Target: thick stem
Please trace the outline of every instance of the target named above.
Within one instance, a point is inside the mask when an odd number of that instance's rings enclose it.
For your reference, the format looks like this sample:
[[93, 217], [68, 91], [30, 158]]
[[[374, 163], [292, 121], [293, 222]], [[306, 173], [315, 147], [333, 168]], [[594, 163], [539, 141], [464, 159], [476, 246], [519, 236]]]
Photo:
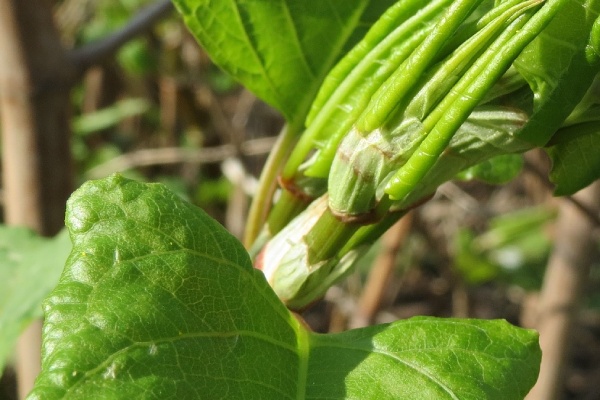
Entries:
[[276, 234], [284, 228], [288, 223], [290, 221], [305, 209], [310, 202], [310, 200], [300, 197], [286, 190], [282, 190], [281, 196], [269, 214], [267, 224], [268, 229], [271, 236]]
[[[562, 199], [559, 216], [556, 226], [556, 234], [554, 250], [549, 261], [538, 307], [537, 328], [540, 333], [540, 341], [543, 357], [538, 381], [528, 396], [526, 400], [550, 400], [562, 398], [566, 366], [568, 361], [571, 330], [578, 311], [578, 303], [589, 275], [590, 266], [597, 255], [597, 245], [591, 233], [596, 226], [594, 222], [569, 201]], [[600, 212], [600, 181], [595, 183], [572, 196], [598, 215]]]
[[324, 261], [334, 257], [363, 224], [349, 222], [351, 223], [342, 222], [328, 209], [317, 222], [313, 228], [307, 235], [305, 240], [309, 250], [308, 259], [311, 264], [315, 264], [321, 261]]

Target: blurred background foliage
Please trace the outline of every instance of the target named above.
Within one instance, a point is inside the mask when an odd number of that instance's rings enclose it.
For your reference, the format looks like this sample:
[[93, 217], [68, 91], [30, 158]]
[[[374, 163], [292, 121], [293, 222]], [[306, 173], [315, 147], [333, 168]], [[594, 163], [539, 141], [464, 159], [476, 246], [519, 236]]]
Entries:
[[[89, 71], [73, 92], [72, 144], [79, 184], [88, 179], [101, 177], [118, 171], [136, 179], [163, 182], [178, 193], [223, 220], [232, 183], [223, 176], [219, 163], [235, 155], [245, 169], [257, 175], [268, 149], [268, 140], [256, 149], [243, 150], [239, 147], [245, 141], [260, 137], [274, 137], [284, 122], [275, 112], [257, 100], [211, 63], [184, 27], [180, 18], [174, 14], [157, 24], [150, 32], [129, 42], [120, 49], [113, 61]], [[154, 2], [147, 0], [64, 0], [56, 2], [55, 18], [65, 46], [79, 47], [105, 38], [122, 27], [142, 8]], [[215, 148], [222, 151], [223, 155], [213, 153], [205, 163], [201, 148]], [[139, 150], [151, 150], [140, 155]]]
[[[163, 182], [178, 194], [204, 209], [239, 237], [242, 233], [249, 200], [270, 146], [283, 124], [282, 116], [260, 101], [212, 64], [185, 28], [181, 19], [174, 13], [148, 32], [122, 47], [112, 61], [88, 71], [72, 93], [72, 147], [77, 183], [119, 172], [139, 180]], [[476, 179], [504, 183], [486, 164], [466, 172], [457, 181], [444, 184], [432, 200], [412, 213], [405, 235], [397, 239], [398, 256], [394, 258], [385, 286], [369, 290], [376, 266], [389, 243], [379, 242], [362, 261], [356, 273], [330, 291], [324, 299], [304, 315], [316, 331], [338, 331], [369, 322], [386, 322], [419, 314], [484, 318], [505, 318], [516, 324], [531, 326], [530, 316], [556, 236], [553, 230], [557, 207], [547, 176], [549, 163], [541, 151], [533, 151], [523, 158], [506, 160], [506, 170], [498, 176], [516, 176], [511, 182], [497, 186]], [[104, 38], [119, 29], [152, 0], [56, 0], [54, 10], [56, 23], [66, 47], [75, 48]], [[568, 398], [593, 398], [600, 375], [600, 264], [597, 260], [586, 289], [589, 294], [583, 314], [585, 330], [576, 332], [573, 361], [567, 380]], [[11, 371], [7, 370], [0, 386], [0, 398], [11, 398]], [[378, 306], [372, 315], [356, 316], [375, 296]]]

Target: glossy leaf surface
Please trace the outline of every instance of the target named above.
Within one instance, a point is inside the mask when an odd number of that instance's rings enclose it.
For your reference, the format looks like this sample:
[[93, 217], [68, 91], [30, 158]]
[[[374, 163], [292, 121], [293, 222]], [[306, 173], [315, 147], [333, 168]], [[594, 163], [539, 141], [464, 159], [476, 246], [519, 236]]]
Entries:
[[487, 321], [420, 318], [332, 335], [310, 334], [278, 300], [260, 271], [253, 269], [242, 245], [207, 215], [158, 184], [142, 184], [115, 176], [83, 185], [69, 200], [67, 220], [74, 247], [60, 282], [45, 303], [46, 323], [44, 330], [43, 370], [29, 399], [240, 399], [423, 399], [521, 399], [536, 379], [540, 355], [535, 332], [515, 328], [503, 321]]

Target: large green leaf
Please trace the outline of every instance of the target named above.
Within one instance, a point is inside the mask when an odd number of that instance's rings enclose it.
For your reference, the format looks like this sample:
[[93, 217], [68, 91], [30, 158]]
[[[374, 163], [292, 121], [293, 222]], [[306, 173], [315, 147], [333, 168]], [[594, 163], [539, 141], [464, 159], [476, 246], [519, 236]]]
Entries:
[[57, 283], [66, 259], [71, 247], [66, 231], [53, 239], [42, 238], [26, 228], [0, 226], [0, 374], [9, 355], [20, 333], [31, 321], [42, 316], [41, 302]]
[[303, 123], [311, 103], [323, 79], [343, 50], [350, 47], [385, 8], [395, 2], [391, 0], [338, 0], [316, 1], [290, 0], [229, 0], [221, 1], [199, 0], [172, 0], [183, 15], [187, 26], [215, 62], [261, 98], [282, 112], [287, 119], [297, 124]]
[[67, 219], [74, 247], [60, 282], [45, 303], [46, 321], [44, 331], [43, 370], [29, 399], [257, 399], [491, 399], [521, 399], [536, 380], [540, 355], [536, 333], [516, 328], [503, 321], [488, 321], [420, 318], [332, 335], [310, 334], [278, 300], [260, 271], [253, 269], [243, 246], [203, 212], [179, 198], [161, 185], [139, 183], [116, 176], [83, 185], [69, 200]]

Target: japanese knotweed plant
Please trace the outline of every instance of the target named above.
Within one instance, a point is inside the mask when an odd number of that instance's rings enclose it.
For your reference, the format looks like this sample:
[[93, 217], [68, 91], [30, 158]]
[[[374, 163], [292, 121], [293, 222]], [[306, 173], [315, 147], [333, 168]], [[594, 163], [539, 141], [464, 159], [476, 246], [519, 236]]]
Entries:
[[264, 171], [248, 224], [245, 248], [213, 220], [160, 185], [139, 183], [117, 176], [85, 184], [69, 200], [66, 220], [74, 246], [59, 284], [45, 301], [43, 370], [29, 399], [147, 398], [240, 399], [522, 399], [536, 380], [541, 356], [536, 333], [496, 321], [419, 318], [328, 335], [312, 333], [288, 310], [306, 308], [342, 277], [377, 238], [411, 208], [427, 200], [440, 184], [458, 175], [502, 181], [511, 179], [520, 164], [519, 153], [535, 147], [546, 147], [555, 162], [551, 178], [557, 183], [557, 194], [572, 193], [599, 177], [600, 163], [595, 151], [600, 145], [597, 74], [600, 45], [599, 0], [399, 0], [307, 0], [174, 0], [186, 23], [214, 61], [283, 114], [288, 121]]

